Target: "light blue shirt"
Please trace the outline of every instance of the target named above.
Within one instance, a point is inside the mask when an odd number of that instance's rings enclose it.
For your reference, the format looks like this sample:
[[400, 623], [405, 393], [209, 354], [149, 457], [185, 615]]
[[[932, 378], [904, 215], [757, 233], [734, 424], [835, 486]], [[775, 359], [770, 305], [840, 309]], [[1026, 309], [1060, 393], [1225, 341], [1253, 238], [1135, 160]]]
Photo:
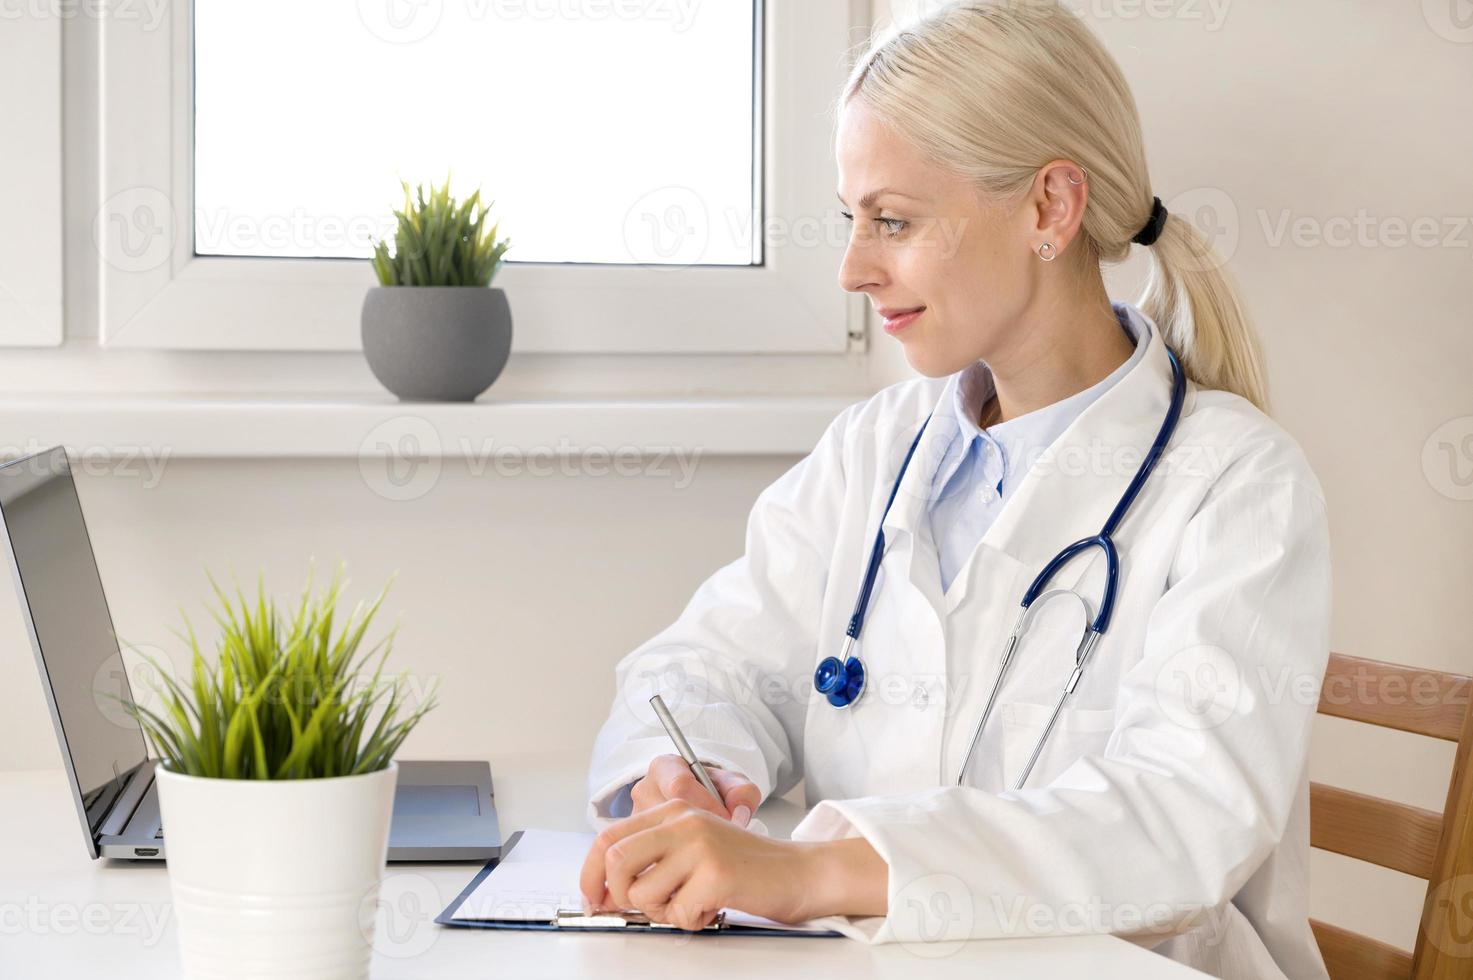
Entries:
[[932, 538], [938, 552], [942, 587], [946, 591], [970, 558], [982, 538], [1033, 463], [1081, 413], [1120, 380], [1142, 359], [1148, 344], [1150, 326], [1141, 320], [1144, 336], [1139, 336], [1125, 304], [1111, 303], [1124, 330], [1137, 347], [1131, 357], [1100, 382], [1065, 399], [982, 430], [977, 423], [983, 406], [995, 391], [991, 371], [981, 360], [960, 371], [951, 387], [950, 411], [943, 415], [939, 409], [931, 424], [943, 424], [951, 433], [949, 441], [938, 441], [937, 464], [931, 484], [929, 514]]

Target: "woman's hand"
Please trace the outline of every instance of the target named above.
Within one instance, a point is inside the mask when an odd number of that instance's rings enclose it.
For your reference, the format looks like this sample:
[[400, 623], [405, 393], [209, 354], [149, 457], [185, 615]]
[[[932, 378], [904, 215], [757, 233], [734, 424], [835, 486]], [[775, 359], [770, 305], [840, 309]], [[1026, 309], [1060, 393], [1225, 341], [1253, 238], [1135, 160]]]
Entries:
[[749, 780], [738, 773], [707, 765], [707, 771], [723, 798], [719, 804], [698, 780], [685, 760], [680, 755], [666, 754], [652, 760], [646, 774], [631, 789], [632, 815], [637, 815], [671, 800], [680, 800], [744, 827], [761, 801], [761, 791]]
[[722, 908], [731, 908], [783, 922], [797, 922], [827, 914], [885, 914], [888, 867], [863, 837], [824, 842], [786, 842], [755, 834], [681, 800], [670, 800], [605, 828], [596, 838], [582, 869], [579, 885], [588, 909], [637, 909], [656, 921], [695, 931], [709, 925]]

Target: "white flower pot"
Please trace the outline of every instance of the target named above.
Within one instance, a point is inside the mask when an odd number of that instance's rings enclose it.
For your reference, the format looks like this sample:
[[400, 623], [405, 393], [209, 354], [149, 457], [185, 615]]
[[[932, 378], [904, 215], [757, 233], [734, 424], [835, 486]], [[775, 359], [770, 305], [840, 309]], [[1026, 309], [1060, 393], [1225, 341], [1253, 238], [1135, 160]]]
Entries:
[[216, 779], [177, 774], [160, 765], [156, 769], [169, 875], [185, 976], [188, 980], [368, 978], [372, 946], [373, 916], [385, 863], [398, 768], [392, 761], [387, 769], [355, 776], [275, 781]]

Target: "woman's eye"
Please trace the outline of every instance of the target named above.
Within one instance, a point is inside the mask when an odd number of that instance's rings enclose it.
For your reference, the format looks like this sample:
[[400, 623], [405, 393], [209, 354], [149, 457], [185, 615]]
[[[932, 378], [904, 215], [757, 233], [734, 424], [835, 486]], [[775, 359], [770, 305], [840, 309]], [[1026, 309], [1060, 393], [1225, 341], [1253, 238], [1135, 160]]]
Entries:
[[[875, 221], [883, 226], [887, 235], [891, 237], [898, 236], [908, 226], [909, 222], [903, 219], [889, 218], [876, 218]], [[841, 216], [847, 221], [854, 221], [853, 214], [846, 211], [840, 211]]]

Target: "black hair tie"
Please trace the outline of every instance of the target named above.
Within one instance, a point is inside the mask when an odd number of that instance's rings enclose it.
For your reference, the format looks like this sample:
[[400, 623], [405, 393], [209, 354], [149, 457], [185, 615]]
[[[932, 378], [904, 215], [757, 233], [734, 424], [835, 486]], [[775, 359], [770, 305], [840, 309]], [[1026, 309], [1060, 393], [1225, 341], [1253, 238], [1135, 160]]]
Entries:
[[1148, 247], [1156, 242], [1164, 228], [1168, 213], [1159, 197], [1153, 197], [1153, 205], [1151, 214], [1146, 224], [1136, 236], [1132, 238], [1132, 242]]

